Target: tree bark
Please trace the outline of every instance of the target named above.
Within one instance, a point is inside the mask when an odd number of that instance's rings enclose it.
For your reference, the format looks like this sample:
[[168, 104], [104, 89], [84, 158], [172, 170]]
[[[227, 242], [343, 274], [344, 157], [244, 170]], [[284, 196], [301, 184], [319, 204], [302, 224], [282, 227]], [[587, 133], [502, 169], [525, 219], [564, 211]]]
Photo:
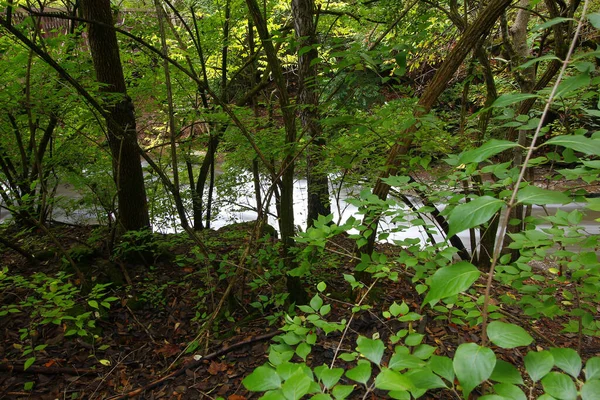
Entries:
[[[308, 195], [307, 226], [311, 227], [319, 215], [329, 215], [331, 211], [328, 176], [321, 166], [323, 159], [322, 149], [325, 144], [319, 119], [318, 107], [319, 103], [316, 88], [318, 74], [316, 61], [318, 57], [316, 30], [316, 25], [314, 20], [315, 8], [314, 0], [292, 0], [292, 8], [296, 35], [299, 42], [298, 49], [298, 84], [299, 90], [297, 102], [300, 108], [299, 115], [303, 129], [308, 133], [313, 142], [307, 147], [307, 189]], [[306, 51], [307, 46], [311, 48]]]
[[117, 186], [118, 194], [118, 219], [125, 230], [139, 230], [150, 226], [143, 173], [137, 147], [137, 140], [136, 123], [133, 103], [126, 93], [126, 86], [119, 53], [119, 48], [115, 31], [106, 26], [113, 26], [113, 19], [109, 0], [81, 0], [83, 14], [85, 19], [102, 23], [88, 25], [88, 39], [97, 80], [102, 86], [100, 90], [105, 94], [105, 107], [110, 118], [106, 119], [108, 141], [113, 160], [113, 176]]

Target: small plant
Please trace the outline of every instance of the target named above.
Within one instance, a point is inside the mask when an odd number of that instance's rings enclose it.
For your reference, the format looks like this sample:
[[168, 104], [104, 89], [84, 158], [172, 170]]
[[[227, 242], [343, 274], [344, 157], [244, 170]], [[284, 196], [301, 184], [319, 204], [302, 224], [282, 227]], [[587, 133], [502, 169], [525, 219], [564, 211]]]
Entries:
[[10, 314], [28, 313], [27, 326], [19, 327], [19, 339], [27, 344], [15, 343], [15, 348], [22, 350], [23, 356], [30, 356], [25, 363], [25, 368], [31, 366], [36, 360], [35, 352], [43, 351], [46, 345], [35, 345], [34, 341], [40, 329], [48, 325], [62, 325], [65, 329], [65, 337], [73, 336], [97, 338], [96, 331], [95, 320], [101, 317], [101, 313], [110, 308], [112, 302], [119, 300], [107, 293], [110, 284], [96, 284], [88, 295], [82, 295], [79, 289], [70, 282], [70, 276], [64, 273], [59, 273], [54, 278], [41, 273], [37, 273], [28, 278], [18, 275], [10, 275], [6, 267], [0, 273], [0, 293], [8, 290], [19, 293], [20, 302], [0, 306], [0, 318], [6, 317]]

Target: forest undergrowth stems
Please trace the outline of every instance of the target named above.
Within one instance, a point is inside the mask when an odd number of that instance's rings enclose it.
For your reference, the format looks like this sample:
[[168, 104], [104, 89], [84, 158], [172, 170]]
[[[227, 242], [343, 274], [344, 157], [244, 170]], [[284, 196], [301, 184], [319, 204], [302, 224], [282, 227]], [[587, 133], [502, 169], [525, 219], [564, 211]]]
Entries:
[[[334, 367], [338, 354], [344, 341], [346, 335], [350, 327], [354, 317], [357, 313], [353, 312], [344, 330], [334, 353], [333, 358], [330, 365], [330, 369]], [[376, 278], [370, 285], [366, 291], [362, 296], [356, 306], [360, 307], [364, 301], [367, 297], [369, 293], [378, 281], [380, 279]]]
[[585, 19], [586, 11], [589, 5], [589, 0], [585, 0], [578, 24], [567, 53], [562, 63], [561, 69], [549, 96], [530, 144], [527, 149], [527, 153], [522, 166], [517, 180], [514, 185], [510, 200], [499, 224], [499, 231], [497, 236], [491, 265], [489, 271], [485, 291], [482, 313], [482, 325], [481, 342], [482, 346], [486, 346], [488, 342], [487, 331], [490, 297], [495, 269], [499, 259], [505, 235], [506, 235], [511, 211], [516, 204], [517, 194], [526, 172], [528, 163], [532, 156], [535, 149], [536, 142], [540, 134], [543, 127], [543, 123], [549, 112], [552, 103], [568, 66]]

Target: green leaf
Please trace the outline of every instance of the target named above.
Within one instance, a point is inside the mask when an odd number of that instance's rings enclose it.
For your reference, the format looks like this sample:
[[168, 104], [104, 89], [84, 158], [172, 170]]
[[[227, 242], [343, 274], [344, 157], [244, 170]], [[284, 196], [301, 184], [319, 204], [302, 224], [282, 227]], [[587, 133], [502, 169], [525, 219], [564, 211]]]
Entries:
[[286, 380], [281, 387], [282, 392], [287, 400], [298, 400], [308, 393], [309, 389], [311, 385], [312, 379], [308, 376], [300, 369]]
[[444, 381], [438, 376], [434, 374], [431, 370], [427, 369], [413, 369], [408, 371], [403, 376], [408, 377], [416, 389], [431, 390], [429, 389], [443, 388], [447, 387]]
[[561, 369], [570, 375], [574, 378], [577, 378], [579, 375], [581, 370], [582, 364], [581, 358], [575, 350], [567, 348], [551, 348], [550, 351], [554, 358], [554, 364]]
[[344, 353], [340, 354], [338, 358], [342, 359], [343, 361], [350, 362], [355, 361], [357, 357], [357, 353], [353, 352], [354, 353]]
[[440, 356], [435, 355], [431, 357], [429, 362], [429, 366], [434, 372], [447, 380], [447, 381], [452, 382], [454, 381], [454, 371], [451, 358]]
[[493, 321], [488, 326], [488, 330], [487, 332], [491, 342], [502, 348], [508, 349], [523, 346], [527, 346], [534, 340], [522, 327], [512, 324], [497, 321]]
[[350, 395], [354, 390], [354, 386], [352, 385], [336, 385], [332, 390], [332, 394], [336, 400], [340, 400], [344, 399]]
[[496, 363], [496, 357], [492, 350], [478, 345], [474, 343], [463, 343], [456, 350], [453, 363], [454, 370], [457, 377], [463, 388], [464, 397], [468, 398], [473, 389], [491, 376]]
[[565, 79], [560, 83], [556, 93], [555, 98], [559, 98], [565, 96], [574, 92], [578, 89], [589, 86], [590, 82], [590, 78], [589, 73], [579, 73], [579, 74], [572, 76]]
[[376, 364], [379, 365], [384, 351], [384, 345], [381, 340], [377, 340], [369, 339], [363, 336], [359, 336], [357, 340], [357, 351], [361, 353], [364, 357]]
[[541, 379], [551, 371], [554, 365], [554, 357], [549, 351], [545, 350], [538, 352], [529, 352], [524, 358], [525, 367], [527, 372], [533, 381], [536, 382]]
[[440, 268], [431, 278], [430, 289], [425, 298], [423, 304], [435, 305], [440, 300], [455, 295], [466, 290], [477, 280], [480, 275], [480, 271], [470, 263], [465, 261], [462, 261], [452, 265]]
[[95, 309], [99, 309], [99, 306], [97, 301], [95, 300], [89, 300], [88, 303], [90, 306], [91, 307]]
[[570, 197], [560, 192], [544, 189], [531, 185], [518, 190], [517, 197], [518, 202], [527, 205], [564, 204], [571, 202]]
[[554, 137], [545, 142], [544, 145], [556, 145], [561, 146], [572, 149], [576, 151], [581, 152], [588, 155], [595, 155], [600, 154], [600, 139], [594, 139], [579, 135], [576, 136], [572, 135], [563, 135]]
[[600, 400], [600, 380], [590, 380], [585, 383], [581, 389], [581, 396], [582, 400]]
[[491, 376], [490, 375], [490, 380], [502, 383], [523, 384], [523, 380], [519, 371], [514, 365], [509, 363], [502, 360], [497, 360], [497, 361]]
[[549, 372], [542, 380], [542, 385], [546, 393], [562, 400], [577, 400], [577, 390], [575, 384], [569, 376], [558, 372]]
[[389, 308], [390, 312], [395, 318], [399, 315], [404, 315], [408, 313], [409, 309], [408, 305], [403, 301], [401, 305], [398, 305], [395, 301]]
[[321, 292], [325, 291], [327, 286], [324, 282], [320, 282], [317, 286], [317, 290], [320, 292]]
[[282, 391], [280, 390], [270, 390], [272, 391], [267, 391], [264, 395], [259, 398], [259, 400], [280, 400], [285, 399], [285, 398]]
[[311, 400], [332, 400], [332, 397], [328, 394], [323, 393], [319, 393], [311, 397]]
[[305, 361], [308, 354], [310, 354], [311, 350], [311, 346], [305, 342], [301, 342], [297, 347], [296, 350], [296, 354]]
[[585, 369], [584, 369], [586, 380], [600, 379], [600, 357], [591, 357], [586, 363]]
[[253, 371], [250, 375], [243, 379], [242, 383], [247, 390], [252, 391], [258, 392], [262, 392], [274, 389], [277, 389], [281, 387], [281, 380], [279, 376], [276, 371], [269, 367], [265, 366], [260, 366]]
[[552, 19], [541, 24], [535, 26], [532, 30], [535, 31], [546, 29], [554, 25], [565, 22], [572, 21], [573, 21], [573, 18], [557, 17]]
[[600, 13], [591, 13], [586, 16], [594, 28], [599, 29], [600, 29]]
[[498, 97], [491, 106], [492, 107], [500, 108], [504, 108], [510, 105], [526, 100], [530, 98], [534, 98], [539, 97], [538, 95], [525, 93], [512, 93], [508, 94], [504, 94]]
[[24, 372], [26, 370], [36, 361], [36, 357], [29, 357], [25, 362], [23, 368]]
[[449, 227], [448, 238], [458, 233], [477, 226], [490, 220], [495, 215], [497, 211], [501, 209], [504, 204], [502, 200], [489, 196], [482, 196], [468, 202], [458, 205], [450, 212], [448, 220]]
[[30, 391], [32, 390], [34, 386], [34, 382], [33, 381], [29, 381], [24, 383], [24, 391]]
[[319, 374], [317, 374], [317, 370], [315, 367], [315, 372], [323, 384], [326, 389], [330, 389], [336, 384], [337, 384], [344, 372], [344, 368], [336, 368], [330, 369], [327, 365], [323, 365], [318, 368], [322, 368]]
[[351, 369], [346, 372], [346, 376], [350, 379], [355, 381], [366, 385], [367, 381], [370, 379], [372, 371], [371, 363], [365, 360], [359, 360], [357, 366]]
[[527, 397], [523, 391], [515, 385], [506, 383], [500, 383], [502, 384], [497, 384], [493, 386], [495, 392], [504, 398], [514, 400], [527, 400]]
[[310, 306], [316, 311], [318, 311], [321, 307], [323, 304], [323, 300], [318, 296], [320, 295], [316, 295], [311, 299], [310, 303]]
[[420, 345], [425, 335], [417, 333], [412, 333], [407, 336], [405, 340], [405, 344], [408, 346], [415, 346]]
[[408, 349], [406, 349], [406, 352], [396, 352], [390, 359], [388, 367], [393, 370], [398, 371], [408, 368], [420, 368], [425, 366], [426, 362], [419, 358], [415, 356], [408, 353]]
[[475, 149], [466, 151], [460, 154], [459, 157], [458, 164], [478, 163], [488, 159], [490, 157], [511, 148], [518, 147], [518, 144], [510, 141], [502, 140], [492, 139]]
[[414, 386], [410, 380], [405, 376], [397, 372], [387, 368], [382, 368], [381, 372], [378, 375], [375, 380], [375, 386], [377, 389], [393, 391], [405, 391], [410, 390], [414, 388]]

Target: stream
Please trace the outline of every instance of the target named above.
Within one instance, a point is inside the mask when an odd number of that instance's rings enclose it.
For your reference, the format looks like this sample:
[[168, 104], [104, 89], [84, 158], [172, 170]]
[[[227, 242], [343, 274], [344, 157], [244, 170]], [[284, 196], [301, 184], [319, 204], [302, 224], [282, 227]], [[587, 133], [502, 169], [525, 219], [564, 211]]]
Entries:
[[[211, 229], [218, 229], [231, 223], [254, 221], [257, 217], [253, 183], [247, 180], [236, 188], [236, 199], [231, 201], [231, 193], [222, 194], [218, 187], [215, 188], [213, 202], [218, 208], [218, 212], [211, 222]], [[346, 201], [359, 192], [360, 188], [352, 188], [340, 191], [338, 200], [332, 197], [333, 223], [342, 223], [352, 216], [360, 220], [362, 216], [358, 213], [358, 208]], [[57, 221], [78, 224], [97, 224], [96, 211], [91, 209], [79, 208], [67, 213], [64, 208], [56, 207], [51, 218]], [[304, 230], [306, 226], [307, 195], [306, 180], [299, 179], [295, 182], [294, 191], [294, 217], [296, 226], [300, 229]], [[153, 228], [155, 232], [166, 233], [180, 232], [179, 221], [173, 204], [171, 215], [152, 215]], [[392, 232], [386, 241], [391, 242], [411, 238], [419, 238], [423, 243], [428, 239], [423, 227], [411, 226], [398, 232]], [[600, 235], [600, 212], [585, 210], [584, 218], [580, 224], [589, 235]], [[558, 209], [569, 212], [575, 209], [584, 210], [584, 203], [572, 203], [565, 205], [549, 205], [544, 208], [537, 206], [533, 207], [533, 216], [554, 215]], [[80, 199], [81, 195], [69, 185], [62, 184], [58, 187], [57, 194], [59, 198], [75, 200]], [[276, 217], [276, 211], [273, 198], [269, 207], [268, 223], [278, 229]], [[380, 223], [380, 231], [392, 230], [394, 226], [390, 218], [384, 218]], [[465, 231], [458, 234], [469, 251], [470, 246], [469, 231]], [[11, 217], [6, 210], [0, 209], [0, 223]], [[436, 229], [433, 236], [436, 243], [445, 240]], [[416, 199], [409, 196], [410, 200], [418, 206], [420, 202]], [[547, 224], [538, 226], [539, 230], [551, 226]], [[444, 205], [437, 205], [441, 210]], [[191, 211], [191, 203], [187, 207]], [[170, 207], [162, 205], [162, 209]], [[182, 186], [182, 191], [188, 189]], [[427, 221], [433, 226], [433, 222]]]

